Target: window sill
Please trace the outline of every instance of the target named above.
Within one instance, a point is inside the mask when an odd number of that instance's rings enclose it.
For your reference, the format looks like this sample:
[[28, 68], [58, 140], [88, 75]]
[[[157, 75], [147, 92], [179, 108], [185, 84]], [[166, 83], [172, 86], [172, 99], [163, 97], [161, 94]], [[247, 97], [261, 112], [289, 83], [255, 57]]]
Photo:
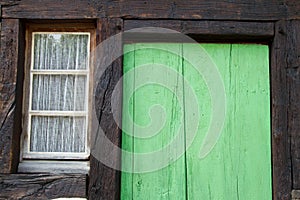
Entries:
[[21, 173], [42, 173], [63, 174], [74, 173], [79, 174], [88, 174], [90, 166], [90, 165], [89, 161], [44, 161], [46, 160], [41, 161], [23, 160], [23, 161], [19, 163], [18, 172]]

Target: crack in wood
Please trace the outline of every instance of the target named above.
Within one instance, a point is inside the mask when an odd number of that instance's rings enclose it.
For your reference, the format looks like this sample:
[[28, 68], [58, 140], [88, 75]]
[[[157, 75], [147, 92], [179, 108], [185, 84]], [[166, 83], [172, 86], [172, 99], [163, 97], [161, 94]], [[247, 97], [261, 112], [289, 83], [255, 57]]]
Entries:
[[15, 199], [21, 199], [25, 200], [32, 199], [36, 199], [40, 200], [45, 199], [49, 199], [61, 197], [86, 197], [86, 175], [73, 174], [67, 175], [57, 175], [35, 174], [17, 174], [5, 175], [1, 174], [0, 177], [0, 198]]
[[15, 109], [15, 101], [13, 101], [9, 107], [8, 111], [7, 111], [5, 116], [4, 117], [0, 127], [0, 133], [5, 124], [8, 117], [9, 116], [12, 114], [13, 114], [13, 112]]

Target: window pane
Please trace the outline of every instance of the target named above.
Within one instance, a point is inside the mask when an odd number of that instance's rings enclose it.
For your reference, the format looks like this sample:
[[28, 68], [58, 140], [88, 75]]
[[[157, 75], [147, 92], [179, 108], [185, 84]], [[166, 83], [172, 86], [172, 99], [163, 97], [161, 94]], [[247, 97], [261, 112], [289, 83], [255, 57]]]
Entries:
[[33, 75], [32, 98], [32, 110], [49, 110], [72, 111], [85, 111], [86, 109], [86, 76], [82, 75]]
[[37, 116], [32, 116], [31, 122], [30, 151], [33, 152], [85, 152], [86, 130], [86, 117], [59, 117]]
[[80, 70], [87, 69], [88, 63], [88, 46], [89, 36], [86, 34], [66, 34], [52, 33], [50, 34], [34, 34], [34, 64], [33, 69], [40, 69], [63, 70], [71, 70], [78, 69]]

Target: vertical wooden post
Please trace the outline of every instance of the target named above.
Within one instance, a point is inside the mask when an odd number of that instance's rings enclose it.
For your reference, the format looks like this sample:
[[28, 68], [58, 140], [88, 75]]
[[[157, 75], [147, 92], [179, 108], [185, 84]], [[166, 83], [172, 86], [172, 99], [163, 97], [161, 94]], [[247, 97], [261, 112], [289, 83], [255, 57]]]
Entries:
[[272, 44], [271, 51], [271, 71], [272, 111], [272, 148], [273, 170], [273, 199], [284, 200], [289, 200], [292, 187], [291, 182], [290, 138], [288, 132], [288, 120], [287, 106], [288, 100], [287, 80], [286, 76], [287, 66], [286, 58], [288, 53], [287, 50], [287, 38], [286, 21], [280, 21], [275, 24], [275, 35], [274, 40]]
[[[113, 117], [111, 103], [111, 97], [115, 86], [121, 77], [122, 75], [122, 57], [118, 57], [110, 66], [99, 66], [106, 69], [101, 77], [94, 77], [101, 82], [97, 85], [93, 85], [96, 87], [95, 98], [95, 105], [98, 121], [105, 134], [115, 146], [120, 146], [121, 142], [121, 131], [117, 125]], [[91, 165], [89, 177], [89, 186], [88, 193], [89, 199], [114, 200], [120, 198], [120, 171], [107, 167], [91, 154], [90, 163]], [[105, 18], [103, 19], [99, 19], [97, 23], [97, 45], [101, 45], [101, 42], [110, 37], [122, 31], [123, 29], [123, 23], [122, 19], [116, 18], [109, 19]], [[118, 152], [116, 152], [105, 144], [94, 144], [94, 141], [90, 141], [93, 149], [93, 145], [100, 145], [99, 149], [116, 165], [120, 165], [121, 157]], [[122, 45], [119, 43], [108, 44], [108, 45], [101, 54], [101, 63], [103, 63], [103, 59], [110, 59], [114, 54], [118, 53], [118, 54], [122, 53]], [[121, 90], [117, 95], [121, 106], [122, 100]], [[121, 109], [117, 108], [120, 112], [119, 115], [121, 116]], [[95, 63], [96, 65], [100, 63]]]
[[0, 172], [5, 173], [16, 172], [19, 154], [19, 134], [16, 129], [20, 127], [19, 123], [21, 118], [20, 105], [22, 98], [15, 98], [18, 94], [17, 89], [17, 82], [22, 83], [16, 79], [18, 79], [17, 73], [22, 73], [22, 69], [18, 70], [18, 66], [22, 64], [23, 60], [22, 54], [23, 42], [21, 40], [23, 33], [19, 19], [2, 19], [1, 43], [0, 52], [0, 72], [1, 70], [0, 79]]
[[288, 131], [290, 135], [291, 139], [291, 151], [292, 173], [293, 189], [300, 190], [300, 20], [293, 20], [289, 21], [287, 29], [287, 48], [288, 46], [287, 53], [288, 51], [287, 58], [287, 81], [288, 89], [287, 87], [288, 93]]

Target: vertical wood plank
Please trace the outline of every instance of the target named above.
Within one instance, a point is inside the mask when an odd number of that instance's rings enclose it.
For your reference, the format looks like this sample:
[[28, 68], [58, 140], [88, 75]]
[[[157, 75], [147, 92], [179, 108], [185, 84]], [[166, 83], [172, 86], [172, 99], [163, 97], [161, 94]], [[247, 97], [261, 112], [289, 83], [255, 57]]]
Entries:
[[[199, 158], [200, 147], [209, 125], [211, 114], [210, 96], [208, 90], [200, 76], [196, 74], [187, 62], [184, 63], [184, 72], [185, 76], [189, 82], [195, 89], [198, 100], [201, 113], [200, 120], [200, 128], [196, 138], [192, 146], [187, 152], [187, 160], [188, 178], [187, 182], [188, 192], [188, 199], [197, 199], [200, 197], [204, 199], [272, 199], [271, 172], [270, 108], [269, 81], [268, 46], [255, 45], [206, 44], [202, 45], [215, 62], [224, 81], [226, 93], [227, 111], [223, 132], [213, 150], [203, 159]], [[183, 50], [185, 55], [193, 51], [193, 46], [186, 46]], [[191, 119], [186, 118], [187, 126]]]
[[287, 46], [287, 34], [288, 34], [285, 21], [280, 21], [275, 24], [275, 35], [274, 40], [271, 47], [271, 69], [272, 107], [272, 150], [273, 192], [273, 199], [290, 199], [290, 193], [292, 189], [291, 167], [290, 146], [290, 138], [288, 133], [287, 124], [288, 117], [287, 112], [288, 98], [287, 77], [286, 79], [287, 58], [286, 60], [288, 54], [286, 44]]
[[[18, 118], [21, 118], [21, 114], [19, 111], [17, 117], [16, 114], [16, 97], [17, 75], [18, 64], [20, 55], [19, 47], [20, 31], [20, 24], [18, 19], [2, 19], [1, 41], [0, 54], [0, 72], [1, 70], [0, 79], [0, 173], [8, 173], [16, 170], [18, 155], [19, 138], [14, 133], [14, 125], [19, 121]], [[15, 146], [18, 152], [14, 152], [14, 148]]]
[[[216, 156], [209, 155], [211, 159], [200, 160], [199, 155], [201, 146], [209, 127], [210, 120], [212, 116], [211, 111], [211, 101], [209, 91], [204, 79], [193, 67], [187, 60], [184, 64], [184, 76], [189, 85], [185, 85], [185, 88], [189, 86], [194, 88], [195, 94], [197, 98], [199, 112], [199, 129], [191, 147], [186, 151], [187, 167], [187, 175], [188, 199], [197, 199], [200, 195], [204, 199], [234, 199], [234, 193], [228, 192], [226, 197], [221, 195], [226, 191], [230, 191], [232, 187], [230, 180], [226, 183], [229, 176], [223, 168], [221, 163], [225, 160], [218, 160], [218, 158], [222, 158], [222, 153], [224, 151], [219, 152], [220, 148], [214, 150]], [[217, 58], [216, 63], [228, 69], [229, 60], [228, 59], [230, 45], [209, 45], [204, 49], [208, 51], [213, 58]], [[195, 44], [196, 45], [184, 45], [183, 51], [183, 55], [187, 55], [193, 52], [198, 52], [199, 45]], [[187, 114], [185, 123], [188, 128], [191, 120]], [[186, 88], [185, 93], [185, 99], [189, 95]], [[192, 130], [186, 129], [187, 133]], [[190, 107], [192, 105], [186, 105], [186, 107]], [[206, 55], [198, 55], [204, 57]], [[216, 148], [221, 145], [213, 147]], [[186, 103], [189, 101], [187, 98]]]
[[[102, 77], [94, 77], [101, 82], [97, 85], [93, 85], [96, 87], [95, 98], [95, 106], [98, 119], [96, 119], [100, 124], [101, 127], [105, 134], [115, 145], [120, 146], [121, 140], [121, 132], [112, 115], [111, 100], [113, 89], [122, 75], [122, 58], [117, 58], [111, 65], [107, 67]], [[88, 193], [89, 199], [114, 200], [120, 198], [120, 175], [119, 171], [108, 167], [103, 164], [91, 154], [90, 161], [89, 186]], [[123, 20], [115, 18], [108, 19], [104, 18], [97, 21], [97, 46], [106, 39], [122, 31], [123, 27]], [[119, 154], [104, 143], [96, 143], [98, 149], [102, 151], [108, 159], [117, 166], [120, 165], [120, 160], [121, 158]], [[100, 63], [104, 63], [104, 59], [109, 59], [122, 51], [122, 46], [119, 40], [117, 43], [108, 44], [104, 52], [99, 52], [101, 57]], [[120, 90], [117, 95], [121, 105], [122, 94]], [[99, 66], [103, 68], [107, 66]], [[103, 141], [100, 137], [99, 141]], [[121, 117], [121, 112], [118, 113]], [[117, 110], [121, 110], [119, 107]]]
[[[172, 74], [164, 74], [160, 72], [155, 73], [156, 78], [164, 79], [171, 83], [169, 92], [164, 86], [149, 85], [136, 91], [135, 98], [135, 114], [136, 124], [145, 125], [150, 122], [150, 118], [147, 114], [152, 105], [159, 104], [165, 109], [166, 115], [164, 120], [163, 115], [163, 110], [157, 111], [152, 117], [152, 123], [155, 121], [165, 122], [163, 129], [154, 136], [150, 138], [144, 139], [135, 138], [134, 143], [134, 151], [138, 153], [147, 152], [153, 152], [163, 148], [173, 141], [177, 134], [181, 139], [181, 145], [184, 146], [184, 133], [177, 133], [183, 123], [182, 117], [184, 108], [178, 102], [177, 98], [183, 98], [182, 92], [182, 80], [180, 76], [182, 73], [182, 61], [179, 55], [181, 55], [181, 44], [170, 44], [178, 55], [173, 55], [163, 50], [158, 49], [165, 49], [165, 44], [144, 44], [140, 44], [137, 48], [149, 47], [154, 49], [143, 51], [144, 50], [136, 51], [135, 56], [135, 69], [139, 68], [142, 64], [148, 64], [153, 65], [153, 71], [158, 63], [177, 71], [176, 77]], [[170, 160], [170, 165], [163, 169], [153, 172], [140, 174], [142, 173], [135, 174], [133, 178], [133, 192], [135, 199], [185, 199], [185, 183], [186, 185], [185, 174], [184, 157], [182, 157], [174, 163], [171, 163], [172, 159], [172, 153], [178, 150], [168, 147], [162, 151], [167, 154], [146, 163], [142, 163], [138, 158], [134, 158], [134, 166], [140, 166], [160, 161], [164, 159]], [[151, 76], [142, 72], [136, 71], [136, 78], [141, 77], [147, 80], [152, 80]], [[177, 148], [180, 149], [179, 145]]]
[[287, 31], [287, 53], [288, 51], [287, 58], [288, 66], [287, 73], [288, 95], [289, 93], [288, 108], [288, 131], [291, 136], [291, 153], [292, 171], [293, 189], [300, 189], [300, 91], [300, 31], [300, 20], [293, 20], [289, 21]]
[[[185, 173], [185, 161], [184, 156], [178, 159], [176, 162], [172, 163], [172, 154], [178, 155], [181, 148], [175, 149], [167, 146], [174, 138], [178, 132], [180, 126], [183, 125], [183, 109], [176, 98], [183, 99], [182, 81], [181, 77], [182, 71], [182, 67], [181, 54], [181, 44], [168, 44], [178, 55], [172, 54], [159, 48], [165, 49], [166, 44], [137, 44], [134, 49], [141, 49], [134, 52], [134, 63], [129, 63], [136, 69], [135, 76], [133, 81], [135, 92], [133, 96], [133, 115], [136, 125], [133, 126], [134, 136], [133, 143], [123, 143], [123, 145], [133, 145], [133, 147], [122, 146], [123, 148], [132, 150], [136, 153], [150, 153], [162, 149], [166, 147], [163, 151], [167, 157], [159, 157], [143, 162], [136, 157], [133, 158], [133, 168], [135, 169], [159, 162], [164, 159], [170, 160], [170, 165], [162, 169], [153, 172], [143, 173], [127, 174], [123, 173], [122, 178], [122, 199], [186, 199], [185, 184], [186, 184]], [[160, 131], [153, 133], [156, 135], [144, 139], [137, 136], [143, 133], [137, 131], [137, 126], [146, 126], [155, 122], [164, 122]], [[161, 86], [154, 84], [149, 84], [141, 88], [137, 88], [137, 82], [142, 79], [146, 81], [153, 81], [153, 77], [165, 80], [170, 84], [170, 91], [165, 86]], [[157, 64], [163, 65], [177, 71], [175, 74], [165, 74], [157, 71]], [[150, 112], [151, 106], [158, 104], [166, 110], [155, 110], [151, 117]], [[143, 65], [147, 65], [148, 70], [156, 72], [153, 74], [143, 71], [139, 71]], [[179, 137], [183, 149], [184, 143], [184, 132]], [[132, 179], [132, 185], [130, 183], [125, 181]], [[124, 141], [127, 137], [123, 135]], [[124, 118], [124, 123], [127, 121]], [[127, 69], [129, 66], [125, 66]]]
[[[132, 75], [128, 77], [123, 79], [123, 91], [125, 91], [123, 94], [122, 121], [123, 128], [122, 137], [122, 150], [130, 152], [134, 152], [133, 147], [134, 138], [133, 137], [133, 125], [131, 122], [132, 119], [134, 122], [134, 96], [131, 98], [129, 93], [127, 91], [133, 90], [134, 86], [134, 70]], [[128, 168], [129, 172], [122, 172], [121, 177], [121, 199], [133, 199], [133, 175], [131, 172], [134, 170], [133, 167], [134, 158], [132, 154], [129, 158], [125, 158], [122, 155], [122, 168]], [[134, 69], [135, 55], [135, 45], [124, 45], [124, 52], [129, 52], [124, 55], [123, 64], [123, 75]], [[125, 115], [128, 111], [130, 119]], [[126, 128], [123, 127], [126, 126]]]
[[[211, 107], [209, 91], [204, 81], [190, 65], [186, 60], [183, 64], [183, 75], [196, 92], [201, 113], [199, 130], [197, 137], [192, 146], [186, 153], [186, 163], [184, 157], [168, 167], [160, 171], [144, 174], [134, 174], [128, 178], [131, 174], [123, 175], [127, 185], [122, 183], [122, 199], [173, 199], [172, 195], [173, 183], [177, 184], [175, 198], [180, 196], [180, 199], [196, 199], [201, 196], [205, 199], [247, 199], [251, 198], [264, 199], [271, 199], [272, 194], [271, 177], [270, 111], [270, 102], [268, 70], [268, 47], [261, 45], [227, 45], [205, 44], [204, 47], [216, 63], [224, 80], [227, 94], [227, 118], [223, 134], [211, 154], [202, 160], [198, 157], [201, 144], [209, 125], [211, 115], [210, 111]], [[134, 97], [133, 116], [137, 123], [145, 124], [149, 120], [146, 114], [149, 105], [154, 104], [157, 98], [162, 105], [169, 96], [165, 93], [162, 99], [154, 95], [162, 92], [153, 86], [142, 92], [135, 92]], [[153, 149], [160, 147], [164, 141], [168, 141], [173, 132], [167, 129], [167, 136], [157, 137], [152, 140], [140, 140], [136, 138], [125, 145], [133, 145], [130, 149], [137, 153], [153, 151]], [[135, 50], [134, 63], [131, 59], [131, 65], [139, 66], [146, 63], [154, 63], [168, 61], [164, 64], [170, 65], [172, 59], [162, 53], [156, 54], [150, 51], [144, 52]], [[192, 51], [195, 46], [191, 45], [183, 45], [183, 55]], [[147, 79], [151, 78], [144, 74], [135, 74], [135, 78], [140, 77]], [[180, 173], [185, 175], [185, 167], [187, 167], [187, 179], [185, 184], [181, 184], [185, 179]], [[166, 107], [176, 110], [176, 105], [168, 103]], [[185, 121], [186, 126], [192, 120], [187, 117]], [[134, 158], [134, 167], [139, 161]], [[188, 96], [187, 90], [184, 90], [185, 96]], [[186, 197], [185, 188], [189, 189]], [[188, 106], [188, 98], [184, 110]], [[166, 126], [173, 127], [168, 122]], [[172, 182], [165, 181], [172, 180]]]

